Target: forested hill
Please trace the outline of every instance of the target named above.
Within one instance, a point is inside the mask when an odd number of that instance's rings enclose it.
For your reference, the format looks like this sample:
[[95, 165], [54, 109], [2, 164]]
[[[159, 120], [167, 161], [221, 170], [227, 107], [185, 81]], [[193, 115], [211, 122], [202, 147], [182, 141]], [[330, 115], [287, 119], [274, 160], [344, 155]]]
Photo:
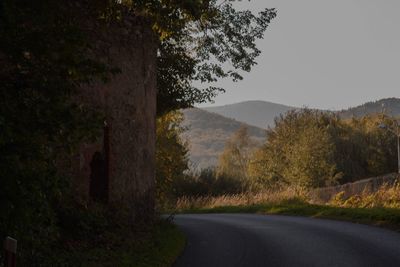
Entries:
[[[238, 103], [221, 106], [201, 108], [210, 112], [216, 113], [225, 117], [232, 119], [265, 129], [268, 126], [273, 126], [274, 122], [274, 118], [290, 110], [298, 108], [264, 101], [246, 101]], [[339, 111], [337, 112], [342, 118], [361, 117], [370, 114], [375, 114], [384, 111], [387, 115], [400, 116], [400, 98], [386, 98], [380, 100], [368, 102], [364, 104]]]
[[400, 98], [387, 98], [382, 100], [368, 102], [364, 104], [344, 110], [338, 112], [339, 115], [344, 118], [361, 117], [370, 114], [374, 114], [384, 112], [389, 115], [396, 116], [400, 115]]
[[273, 126], [275, 117], [285, 113], [290, 110], [297, 108], [293, 107], [264, 101], [246, 101], [243, 102], [221, 106], [202, 108], [207, 111], [216, 113], [225, 117], [231, 118], [257, 127], [265, 129], [269, 126]]
[[197, 108], [187, 109], [183, 111], [185, 118], [183, 125], [188, 128], [188, 129], [183, 136], [189, 140], [190, 148], [190, 159], [195, 168], [203, 168], [216, 165], [219, 154], [223, 151], [225, 143], [231, 136], [235, 132], [242, 126], [247, 126], [250, 137], [261, 144], [265, 138], [265, 130], [229, 118]]

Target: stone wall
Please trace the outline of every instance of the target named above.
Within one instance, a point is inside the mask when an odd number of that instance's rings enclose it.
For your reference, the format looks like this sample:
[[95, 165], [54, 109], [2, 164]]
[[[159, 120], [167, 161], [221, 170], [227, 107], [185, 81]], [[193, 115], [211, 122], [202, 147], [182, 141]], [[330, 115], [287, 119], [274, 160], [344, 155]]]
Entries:
[[344, 192], [344, 198], [346, 199], [354, 195], [360, 194], [364, 192], [374, 192], [378, 190], [382, 185], [387, 184], [392, 184], [400, 178], [398, 174], [394, 173], [385, 175], [361, 180], [351, 183], [336, 186], [321, 188], [313, 190], [312, 194], [312, 198], [317, 202], [326, 202], [330, 200], [334, 196], [340, 192]]
[[152, 30], [151, 25], [146, 19], [126, 14], [122, 21], [99, 30], [96, 25], [92, 25], [91, 33], [96, 44], [95, 54], [101, 59], [108, 61], [112, 66], [118, 68], [120, 72], [110, 78], [109, 82], [103, 83], [99, 81], [83, 87], [77, 101], [83, 104], [90, 105], [99, 109], [105, 114], [105, 120], [108, 138], [101, 137], [95, 142], [91, 144], [81, 144], [79, 154], [73, 160], [73, 170], [74, 182], [78, 197], [85, 201], [90, 200], [90, 180], [93, 156], [95, 152], [100, 152], [104, 155], [108, 182], [108, 202], [131, 206], [135, 211], [134, 217], [143, 216], [151, 213], [154, 205], [155, 167], [155, 127], [156, 105], [156, 64], [157, 42]]

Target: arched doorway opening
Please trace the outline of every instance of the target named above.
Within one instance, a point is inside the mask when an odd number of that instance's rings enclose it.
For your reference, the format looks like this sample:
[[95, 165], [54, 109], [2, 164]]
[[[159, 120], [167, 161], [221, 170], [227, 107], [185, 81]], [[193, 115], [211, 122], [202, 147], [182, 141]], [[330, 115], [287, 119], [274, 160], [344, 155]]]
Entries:
[[90, 165], [91, 170], [90, 179], [90, 184], [89, 191], [90, 199], [95, 201], [107, 203], [108, 202], [109, 192], [109, 158], [110, 152], [109, 145], [110, 147], [109, 136], [109, 127], [105, 122], [104, 131], [104, 135], [103, 152], [98, 151], [94, 153]]

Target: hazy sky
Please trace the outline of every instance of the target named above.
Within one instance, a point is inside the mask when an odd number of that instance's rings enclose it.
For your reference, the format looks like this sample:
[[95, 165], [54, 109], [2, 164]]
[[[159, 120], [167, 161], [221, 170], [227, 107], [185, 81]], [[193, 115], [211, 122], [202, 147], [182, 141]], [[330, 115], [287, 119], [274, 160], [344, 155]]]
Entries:
[[214, 106], [249, 100], [262, 100], [297, 106], [308, 106], [314, 108], [339, 109], [386, 97], [400, 97], [400, 0], [254, 0], [250, 2], [244, 1], [239, 5], [246, 6], [255, 11], [268, 7], [275, 7], [279, 14], [272, 22], [267, 30], [265, 38], [258, 43], [263, 54], [258, 58], [258, 64], [248, 75], [246, 72], [244, 81], [236, 83], [225, 81], [219, 82], [228, 91], [216, 98]]

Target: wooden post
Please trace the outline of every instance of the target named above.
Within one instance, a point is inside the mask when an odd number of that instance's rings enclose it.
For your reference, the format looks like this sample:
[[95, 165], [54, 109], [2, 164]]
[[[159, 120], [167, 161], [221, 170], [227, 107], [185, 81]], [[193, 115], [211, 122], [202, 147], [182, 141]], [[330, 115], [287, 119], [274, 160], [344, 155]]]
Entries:
[[5, 259], [4, 266], [7, 267], [16, 267], [16, 260], [17, 244], [17, 240], [14, 239], [10, 237], [8, 237], [5, 239], [4, 246], [5, 254], [4, 261]]

